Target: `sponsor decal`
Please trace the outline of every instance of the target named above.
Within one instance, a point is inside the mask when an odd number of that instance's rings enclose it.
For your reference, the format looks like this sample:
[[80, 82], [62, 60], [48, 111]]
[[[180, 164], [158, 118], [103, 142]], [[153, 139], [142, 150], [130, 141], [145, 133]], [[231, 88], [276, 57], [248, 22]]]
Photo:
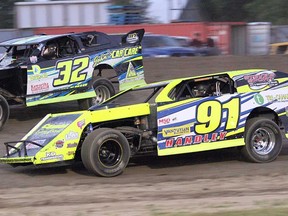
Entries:
[[249, 87], [254, 90], [258, 90], [267, 87], [265, 86], [269, 86], [271, 87], [277, 85], [278, 83], [275, 79], [274, 81], [275, 75], [275, 73], [270, 71], [264, 71], [256, 74], [250, 75], [244, 75], [244, 79], [248, 82]]
[[44, 79], [48, 77], [48, 74], [47, 73], [43, 73], [43, 74], [30, 75], [29, 77], [29, 81], [40, 80], [40, 79]]
[[58, 140], [57, 142], [56, 140], [55, 147], [58, 148], [62, 148], [64, 145], [64, 140]]
[[254, 94], [254, 99], [257, 104], [259, 105], [263, 105], [264, 103], [264, 99], [262, 95], [260, 94], [256, 94], [255, 96]]
[[288, 101], [288, 94], [276, 94], [274, 95], [266, 95], [266, 98], [268, 101], [269, 102], [275, 101], [284, 102]]
[[67, 154], [68, 156], [75, 155], [75, 151], [68, 151]]
[[[79, 88], [88, 86], [88, 83], [79, 83], [75, 85], [75, 88]], [[67, 89], [69, 89], [68, 87]]]
[[168, 148], [184, 146], [192, 145], [196, 144], [212, 142], [224, 140], [226, 136], [227, 132], [228, 131], [224, 131], [222, 132], [209, 134], [199, 135], [195, 135], [193, 136], [191, 135], [183, 137], [179, 137], [168, 139], [167, 139], [165, 143], [165, 147]]
[[[27, 150], [31, 149], [35, 149], [40, 148], [40, 147], [32, 143], [28, 143], [26, 144], [26, 148]], [[38, 144], [42, 145], [46, 140], [47, 139], [44, 139], [40, 140], [30, 140]]]
[[56, 155], [56, 153], [54, 152], [46, 152], [46, 157], [40, 158], [41, 161], [54, 160], [63, 160], [63, 155]]
[[102, 54], [95, 57], [93, 61], [93, 67], [95, 67], [100, 63], [107, 60], [111, 59], [111, 54], [109, 49], [107, 52], [103, 53]]
[[49, 90], [49, 84], [47, 83], [40, 83], [42, 84], [31, 85], [31, 89], [32, 93], [37, 93]]
[[67, 144], [67, 148], [73, 148], [77, 147], [78, 144], [76, 142], [74, 143], [69, 143]]
[[59, 124], [55, 123], [55, 124], [46, 123], [46, 124], [42, 126], [42, 128], [47, 129], [56, 129], [56, 130], [60, 129], [64, 129], [68, 124]]
[[130, 56], [135, 55], [138, 53], [139, 49], [139, 47], [133, 47], [131, 48], [126, 48], [118, 50], [115, 50], [111, 52], [111, 57], [114, 58], [118, 58]]
[[127, 68], [126, 78], [131, 78], [137, 76], [135, 69], [131, 62], [129, 62], [128, 69]]
[[74, 140], [79, 138], [79, 136], [78, 132], [70, 131], [69, 133], [65, 135], [65, 140]]
[[172, 121], [171, 120], [170, 118], [160, 118], [162, 119], [158, 119], [158, 125], [160, 126], [168, 124]]
[[38, 65], [32, 65], [32, 71], [34, 75], [42, 73], [41, 72], [41, 67]]
[[95, 57], [93, 61], [93, 67], [96, 67], [99, 63], [112, 59], [126, 57], [132, 56], [138, 54], [139, 50], [139, 47], [132, 47], [128, 48], [124, 48], [110, 51], [109, 49], [107, 52], [106, 52], [96, 56]]
[[180, 135], [186, 134], [190, 133], [190, 125], [186, 125], [177, 127], [170, 128], [166, 128], [162, 129], [163, 138], [164, 137], [170, 137]]
[[139, 39], [139, 38], [137, 34], [138, 33], [131, 33], [133, 34], [128, 34], [127, 38], [127, 42], [130, 43], [135, 43], [140, 40]]
[[77, 121], [77, 125], [81, 130], [82, 128], [85, 124], [85, 119], [82, 120], [78, 122]]
[[29, 81], [44, 79], [48, 77], [48, 73], [41, 73], [41, 69], [39, 65], [32, 65], [32, 71], [33, 75], [29, 75], [28, 77]]
[[51, 128], [51, 129], [42, 128], [35, 133], [35, 135], [36, 133], [38, 137], [49, 138], [50, 138], [57, 135], [58, 134], [62, 131], [59, 127], [59, 129], [54, 128], [56, 129]]
[[28, 77], [29, 81], [38, 80], [44, 79], [48, 77], [48, 73], [41, 73], [41, 67], [38, 65], [32, 65], [32, 71], [33, 75], [28, 74], [30, 75]]

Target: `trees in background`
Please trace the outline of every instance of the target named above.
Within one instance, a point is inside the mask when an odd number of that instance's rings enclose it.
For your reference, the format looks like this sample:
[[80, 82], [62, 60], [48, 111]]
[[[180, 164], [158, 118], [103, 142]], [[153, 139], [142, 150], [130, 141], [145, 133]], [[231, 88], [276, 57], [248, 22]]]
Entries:
[[[222, 22], [228, 21], [259, 22], [270, 22], [274, 25], [288, 25], [288, 7], [287, 0], [220, 0], [200, 0], [199, 2], [202, 13], [207, 17], [205, 21]], [[0, 5], [0, 28], [14, 28], [14, 11], [13, 7], [15, 2], [23, 1], [25, 0], [1, 0]], [[145, 8], [147, 8], [149, 4], [152, 0], [111, 0], [111, 4], [127, 4], [133, 2], [137, 2], [142, 5], [145, 3]], [[144, 9], [142, 13], [145, 13]]]
[[268, 0], [253, 0], [245, 5], [246, 10], [249, 12], [249, 21], [267, 22], [271, 22], [274, 25], [287, 25], [288, 23], [288, 12], [287, 14], [288, 8], [287, 0], [272, 0], [274, 1]]
[[248, 11], [246, 10], [244, 6], [249, 2], [251, 2], [251, 0], [207, 0], [203, 1], [199, 1], [200, 3], [200, 7], [201, 11], [205, 16], [207, 19], [207, 21], [217, 22], [234, 21], [245, 21], [248, 15]]
[[256, 22], [270, 22], [274, 25], [288, 25], [288, 12], [287, 14], [288, 7], [287, 0], [233, 0], [205, 0], [200, 2], [200, 7], [202, 11], [205, 15], [207, 19], [206, 21], [211, 21], [215, 22], [222, 21], [233, 21]]
[[18, 1], [19, 3], [19, 0], [1, 0], [0, 5], [0, 28], [13, 28], [14, 14], [14, 3]]

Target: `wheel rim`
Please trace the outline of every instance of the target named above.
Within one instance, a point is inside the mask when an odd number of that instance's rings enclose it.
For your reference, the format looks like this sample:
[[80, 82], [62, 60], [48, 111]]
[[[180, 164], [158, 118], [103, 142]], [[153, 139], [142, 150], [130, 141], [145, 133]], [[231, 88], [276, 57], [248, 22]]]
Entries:
[[270, 153], [274, 148], [276, 142], [276, 138], [275, 135], [271, 129], [267, 128], [258, 128], [254, 133], [252, 137], [253, 148], [256, 153], [260, 155], [266, 155]]
[[113, 140], [108, 140], [102, 144], [99, 150], [98, 156], [101, 163], [106, 167], [112, 167], [118, 164], [121, 160], [122, 154], [122, 150], [121, 146], [117, 141]]
[[109, 88], [105, 86], [101, 85], [103, 86], [97, 86], [95, 89], [96, 97], [92, 99], [93, 106], [94, 105], [95, 105], [103, 102], [108, 99], [111, 95], [110, 94]]

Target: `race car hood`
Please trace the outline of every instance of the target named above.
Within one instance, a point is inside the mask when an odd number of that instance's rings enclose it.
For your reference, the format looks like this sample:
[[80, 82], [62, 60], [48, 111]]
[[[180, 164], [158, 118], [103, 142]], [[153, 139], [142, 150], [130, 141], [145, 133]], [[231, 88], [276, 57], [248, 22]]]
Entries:
[[84, 111], [55, 114], [48, 114], [32, 129], [19, 141], [8, 142], [4, 143], [6, 147], [6, 154], [0, 158], [0, 163], [5, 163], [14, 165], [33, 164], [37, 165], [42, 164], [66, 161], [74, 159], [76, 151], [81, 139], [93, 130], [93, 124], [104, 123], [111, 120], [117, 120], [124, 119], [136, 116], [147, 115], [151, 112], [148, 103], [134, 105], [103, 109], [91, 111]]
[[45, 163], [45, 161], [60, 161], [70, 159], [65, 157], [62, 151], [65, 141], [70, 143], [65, 143], [67, 144], [78, 143], [82, 132], [82, 130], [86, 125], [84, 116], [89, 115], [89, 111], [83, 111], [81, 112], [76, 112], [61, 114], [48, 114], [31, 130], [19, 141], [15, 141], [9, 142], [4, 143], [6, 147], [6, 155], [0, 158], [0, 162], [5, 163], [9, 163], [13, 164], [20, 163], [32, 163], [36, 164], [41, 163]]

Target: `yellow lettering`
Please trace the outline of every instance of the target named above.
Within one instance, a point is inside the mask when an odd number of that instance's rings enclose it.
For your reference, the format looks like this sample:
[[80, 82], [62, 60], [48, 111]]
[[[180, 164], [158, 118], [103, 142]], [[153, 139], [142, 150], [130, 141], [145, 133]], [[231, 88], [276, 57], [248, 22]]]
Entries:
[[134, 47], [130, 48], [127, 48], [119, 50], [116, 50], [112, 51], [112, 55], [111, 53], [112, 58], [118, 58], [130, 56], [137, 54], [139, 49], [137, 48], [139, 47]]

